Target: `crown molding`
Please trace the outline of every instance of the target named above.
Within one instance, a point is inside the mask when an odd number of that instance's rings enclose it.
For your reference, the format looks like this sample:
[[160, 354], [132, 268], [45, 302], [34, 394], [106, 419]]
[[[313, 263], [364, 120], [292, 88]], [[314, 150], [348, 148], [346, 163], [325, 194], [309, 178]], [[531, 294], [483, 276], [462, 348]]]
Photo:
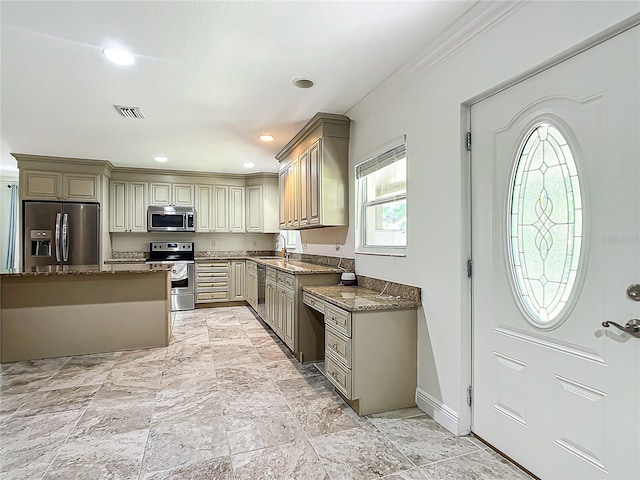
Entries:
[[353, 118], [360, 118], [367, 115], [373, 105], [378, 104], [414, 83], [428, 71], [454, 54], [476, 37], [486, 31], [512, 14], [519, 8], [526, 4], [528, 0], [517, 0], [515, 1], [479, 1], [470, 8], [431, 42], [420, 52], [348, 110], [346, 114]]

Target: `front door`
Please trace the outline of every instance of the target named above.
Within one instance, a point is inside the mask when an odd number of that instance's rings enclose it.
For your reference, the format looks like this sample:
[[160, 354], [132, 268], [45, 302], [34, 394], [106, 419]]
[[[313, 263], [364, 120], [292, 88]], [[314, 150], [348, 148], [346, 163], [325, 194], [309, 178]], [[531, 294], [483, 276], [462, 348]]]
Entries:
[[640, 317], [640, 303], [626, 293], [629, 286], [640, 282], [640, 27], [635, 27], [470, 107], [473, 141], [472, 160], [473, 342], [473, 384], [472, 431], [542, 479], [640, 479], [640, 338], [602, 323], [609, 320], [624, 325], [631, 319]]

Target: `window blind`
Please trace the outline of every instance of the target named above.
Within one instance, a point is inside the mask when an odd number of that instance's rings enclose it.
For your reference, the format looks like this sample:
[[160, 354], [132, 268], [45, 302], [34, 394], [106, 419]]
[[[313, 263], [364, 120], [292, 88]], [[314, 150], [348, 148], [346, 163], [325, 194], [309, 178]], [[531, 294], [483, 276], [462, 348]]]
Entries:
[[365, 161], [356, 166], [356, 180], [371, 174], [396, 162], [405, 158], [406, 156], [406, 145], [404, 144]]

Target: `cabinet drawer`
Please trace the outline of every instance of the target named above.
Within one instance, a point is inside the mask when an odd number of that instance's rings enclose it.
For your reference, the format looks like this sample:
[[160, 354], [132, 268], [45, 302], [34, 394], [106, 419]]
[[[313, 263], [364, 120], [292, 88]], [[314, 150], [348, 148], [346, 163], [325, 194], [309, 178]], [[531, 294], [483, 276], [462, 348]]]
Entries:
[[332, 383], [347, 399], [351, 399], [352, 389], [352, 385], [351, 370], [338, 363], [330, 353], [327, 353], [325, 357], [325, 371], [327, 377]]
[[325, 302], [319, 298], [307, 292], [303, 292], [303, 303], [316, 310], [324, 314], [325, 312]]
[[278, 284], [283, 285], [288, 288], [293, 289], [295, 284], [295, 276], [278, 272], [277, 281]]
[[256, 273], [257, 271], [257, 265], [256, 263], [251, 261], [247, 261], [246, 263], [247, 269], [251, 272]]
[[331, 325], [335, 330], [351, 338], [351, 316], [350, 312], [345, 311], [330, 304], [326, 303], [325, 310], [325, 324]]
[[228, 285], [228, 281], [223, 281], [219, 282], [198, 282], [197, 285], [197, 290], [202, 291], [205, 289], [216, 288], [221, 288], [228, 289], [229, 283]]
[[328, 324], [325, 330], [325, 351], [331, 354], [345, 366], [351, 369], [351, 357], [352, 359], [351, 350], [352, 352], [351, 343], [351, 339], [337, 332]]
[[229, 271], [229, 262], [197, 262], [196, 265], [196, 269], [198, 272], [221, 271]]
[[228, 299], [228, 291], [222, 292], [196, 292], [196, 302], [201, 303], [215, 301], [223, 301]]
[[228, 271], [214, 272], [204, 271], [201, 271], [197, 272], [197, 278], [200, 279], [226, 278], [228, 278], [229, 273]]
[[266, 278], [274, 281], [275, 283], [277, 279], [277, 271], [273, 269], [269, 268], [267, 268], [266, 271]]

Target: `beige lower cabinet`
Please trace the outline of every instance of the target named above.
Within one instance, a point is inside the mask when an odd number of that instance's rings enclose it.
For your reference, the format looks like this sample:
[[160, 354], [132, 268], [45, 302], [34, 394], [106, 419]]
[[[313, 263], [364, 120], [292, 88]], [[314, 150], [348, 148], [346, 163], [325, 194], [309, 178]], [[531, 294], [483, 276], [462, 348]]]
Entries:
[[229, 297], [229, 301], [240, 301], [245, 299], [245, 260], [235, 260], [231, 262], [230, 288]]
[[309, 310], [314, 310], [324, 315], [325, 331], [325, 373], [336, 389], [359, 415], [364, 415], [414, 406], [416, 389], [417, 339], [417, 310], [346, 311], [305, 291], [303, 300]]
[[304, 274], [290, 274], [271, 268], [266, 268], [265, 297], [265, 321], [285, 344], [289, 347], [296, 357], [302, 363], [324, 361], [324, 326], [323, 321], [312, 314], [304, 305], [302, 287], [316, 285], [330, 285], [338, 283], [340, 275], [332, 273]]
[[245, 283], [245, 299], [254, 310], [257, 311], [258, 303], [258, 293], [257, 270], [257, 265], [255, 261], [247, 260], [245, 272], [246, 276]]
[[229, 301], [229, 295], [230, 261], [206, 261], [204, 262], [196, 262], [196, 303], [203, 303], [222, 302]]

